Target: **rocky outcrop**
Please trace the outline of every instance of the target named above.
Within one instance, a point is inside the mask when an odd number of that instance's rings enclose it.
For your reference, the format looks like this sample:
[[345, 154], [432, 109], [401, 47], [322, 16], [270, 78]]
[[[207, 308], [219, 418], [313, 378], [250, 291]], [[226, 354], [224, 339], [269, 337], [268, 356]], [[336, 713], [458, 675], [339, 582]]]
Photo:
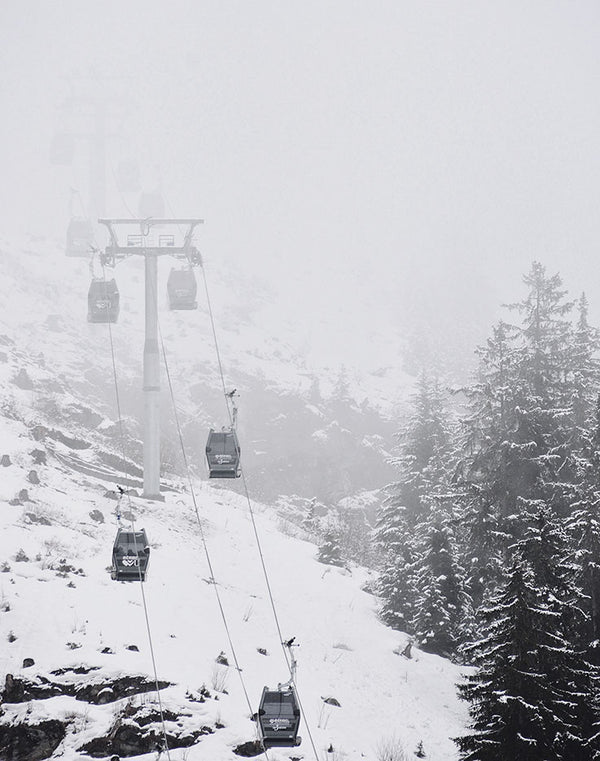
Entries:
[[0, 757], [5, 761], [41, 761], [50, 757], [65, 737], [67, 723], [52, 719], [35, 724], [27, 724], [22, 722], [6, 725], [0, 725]]
[[[98, 705], [111, 702], [138, 694], [150, 692], [156, 689], [155, 681], [141, 675], [129, 675], [113, 678], [95, 678], [85, 682], [75, 682], [52, 680], [42, 675], [38, 675], [32, 679], [7, 674], [4, 689], [0, 696], [4, 703], [17, 703], [63, 695], [71, 696], [78, 700]], [[157, 686], [161, 689], [171, 686], [169, 682], [159, 681]]]
[[169, 711], [164, 711], [162, 717], [158, 710], [144, 706], [128, 706], [117, 718], [106, 736], [96, 738], [82, 746], [77, 750], [95, 758], [103, 758], [115, 754], [121, 757], [135, 756], [156, 751], [165, 738], [163, 734], [163, 721], [169, 725], [165, 732], [168, 749], [172, 749], [189, 747], [197, 742], [201, 736], [214, 733], [214, 729], [209, 726], [203, 726], [198, 729], [190, 731], [183, 728], [181, 719], [185, 714], [178, 715]]

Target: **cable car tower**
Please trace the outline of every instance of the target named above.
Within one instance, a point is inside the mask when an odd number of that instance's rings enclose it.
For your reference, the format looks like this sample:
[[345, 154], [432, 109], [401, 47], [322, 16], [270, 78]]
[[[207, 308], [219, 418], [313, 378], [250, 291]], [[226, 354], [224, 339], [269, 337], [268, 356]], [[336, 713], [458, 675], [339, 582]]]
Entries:
[[[97, 221], [107, 227], [110, 242], [101, 256], [102, 265], [114, 267], [117, 262], [134, 255], [143, 256], [145, 261], [145, 338], [143, 358], [144, 422], [143, 453], [143, 467], [144, 497], [150, 499], [160, 499], [160, 365], [158, 335], [158, 310], [157, 303], [158, 257], [166, 255], [187, 261], [190, 266], [202, 264], [199, 250], [193, 244], [193, 236], [196, 226], [202, 223], [202, 219], [101, 219]], [[136, 233], [126, 235], [125, 246], [118, 241], [117, 229], [126, 226], [137, 229]], [[162, 231], [169, 226], [176, 226], [180, 238], [182, 228], [186, 228], [182, 241], [176, 246], [176, 235]], [[154, 230], [161, 230], [157, 235]]]

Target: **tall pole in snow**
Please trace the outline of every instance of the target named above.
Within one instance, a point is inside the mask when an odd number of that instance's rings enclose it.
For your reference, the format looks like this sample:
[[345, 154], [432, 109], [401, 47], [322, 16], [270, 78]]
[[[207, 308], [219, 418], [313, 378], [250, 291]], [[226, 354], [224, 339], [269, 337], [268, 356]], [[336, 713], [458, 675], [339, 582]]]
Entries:
[[145, 337], [143, 361], [144, 421], [143, 459], [144, 485], [144, 497], [154, 499], [160, 497], [160, 369], [158, 341], [157, 286], [158, 256], [147, 253], [145, 257]]
[[[108, 230], [110, 242], [102, 256], [103, 264], [114, 267], [117, 262], [133, 255], [142, 255], [145, 261], [145, 336], [143, 360], [144, 421], [143, 460], [143, 497], [150, 499], [161, 499], [160, 490], [160, 363], [158, 339], [158, 257], [164, 255], [187, 261], [189, 265], [201, 265], [201, 257], [193, 242], [194, 228], [204, 220], [198, 219], [149, 219], [98, 219]], [[181, 245], [175, 246], [175, 235], [158, 235], [158, 245], [149, 239], [153, 226], [169, 226], [188, 227]], [[127, 245], [120, 245], [115, 229], [119, 226], [137, 226], [141, 234], [127, 236]]]

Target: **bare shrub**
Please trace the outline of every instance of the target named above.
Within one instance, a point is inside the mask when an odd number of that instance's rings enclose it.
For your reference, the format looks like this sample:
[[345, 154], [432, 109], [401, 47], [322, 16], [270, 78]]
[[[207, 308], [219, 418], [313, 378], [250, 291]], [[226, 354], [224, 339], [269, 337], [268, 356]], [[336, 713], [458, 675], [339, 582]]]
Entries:
[[228, 679], [228, 672], [227, 667], [217, 664], [214, 665], [211, 680], [211, 684], [214, 690], [218, 692], [225, 693], [227, 692], [226, 687]]
[[376, 747], [376, 755], [377, 761], [407, 761], [407, 756], [400, 740], [394, 736], [389, 736], [391, 737], [382, 738], [378, 743]]
[[332, 648], [337, 649], [348, 651], [352, 651], [354, 649], [353, 648], [342, 642], [335, 642], [337, 643], [333, 643]]

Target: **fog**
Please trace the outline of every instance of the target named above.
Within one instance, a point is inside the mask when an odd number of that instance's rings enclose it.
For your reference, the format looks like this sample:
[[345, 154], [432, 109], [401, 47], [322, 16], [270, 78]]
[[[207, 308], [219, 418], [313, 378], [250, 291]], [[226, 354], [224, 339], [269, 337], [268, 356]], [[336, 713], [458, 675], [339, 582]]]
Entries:
[[[132, 156], [140, 161], [146, 190], [160, 185], [170, 214], [206, 219], [197, 242], [213, 269], [259, 277], [281, 303], [281, 314], [306, 325], [308, 339], [319, 336], [341, 362], [362, 362], [360, 345], [340, 346], [337, 328], [349, 320], [382, 333], [430, 333], [454, 341], [457, 365], [469, 361], [473, 345], [485, 337], [503, 302], [519, 298], [520, 280], [534, 258], [560, 273], [573, 297], [586, 290], [593, 320], [600, 321], [599, 235], [600, 161], [600, 6], [594, 1], [423, 2], [342, 0], [191, 2], [65, 0], [56, 3], [7, 0], [0, 8], [0, 73], [2, 172], [0, 180], [1, 231], [16, 240], [31, 234], [64, 239], [72, 188], [79, 190], [83, 209], [94, 215], [87, 189], [87, 164], [81, 148], [72, 168], [51, 166], [48, 149], [55, 132], [85, 130], [85, 116], [64, 105], [71, 96], [103, 101], [109, 115], [107, 215], [128, 217], [130, 209], [109, 182], [118, 160]], [[65, 277], [70, 277], [70, 262], [64, 259]]]

